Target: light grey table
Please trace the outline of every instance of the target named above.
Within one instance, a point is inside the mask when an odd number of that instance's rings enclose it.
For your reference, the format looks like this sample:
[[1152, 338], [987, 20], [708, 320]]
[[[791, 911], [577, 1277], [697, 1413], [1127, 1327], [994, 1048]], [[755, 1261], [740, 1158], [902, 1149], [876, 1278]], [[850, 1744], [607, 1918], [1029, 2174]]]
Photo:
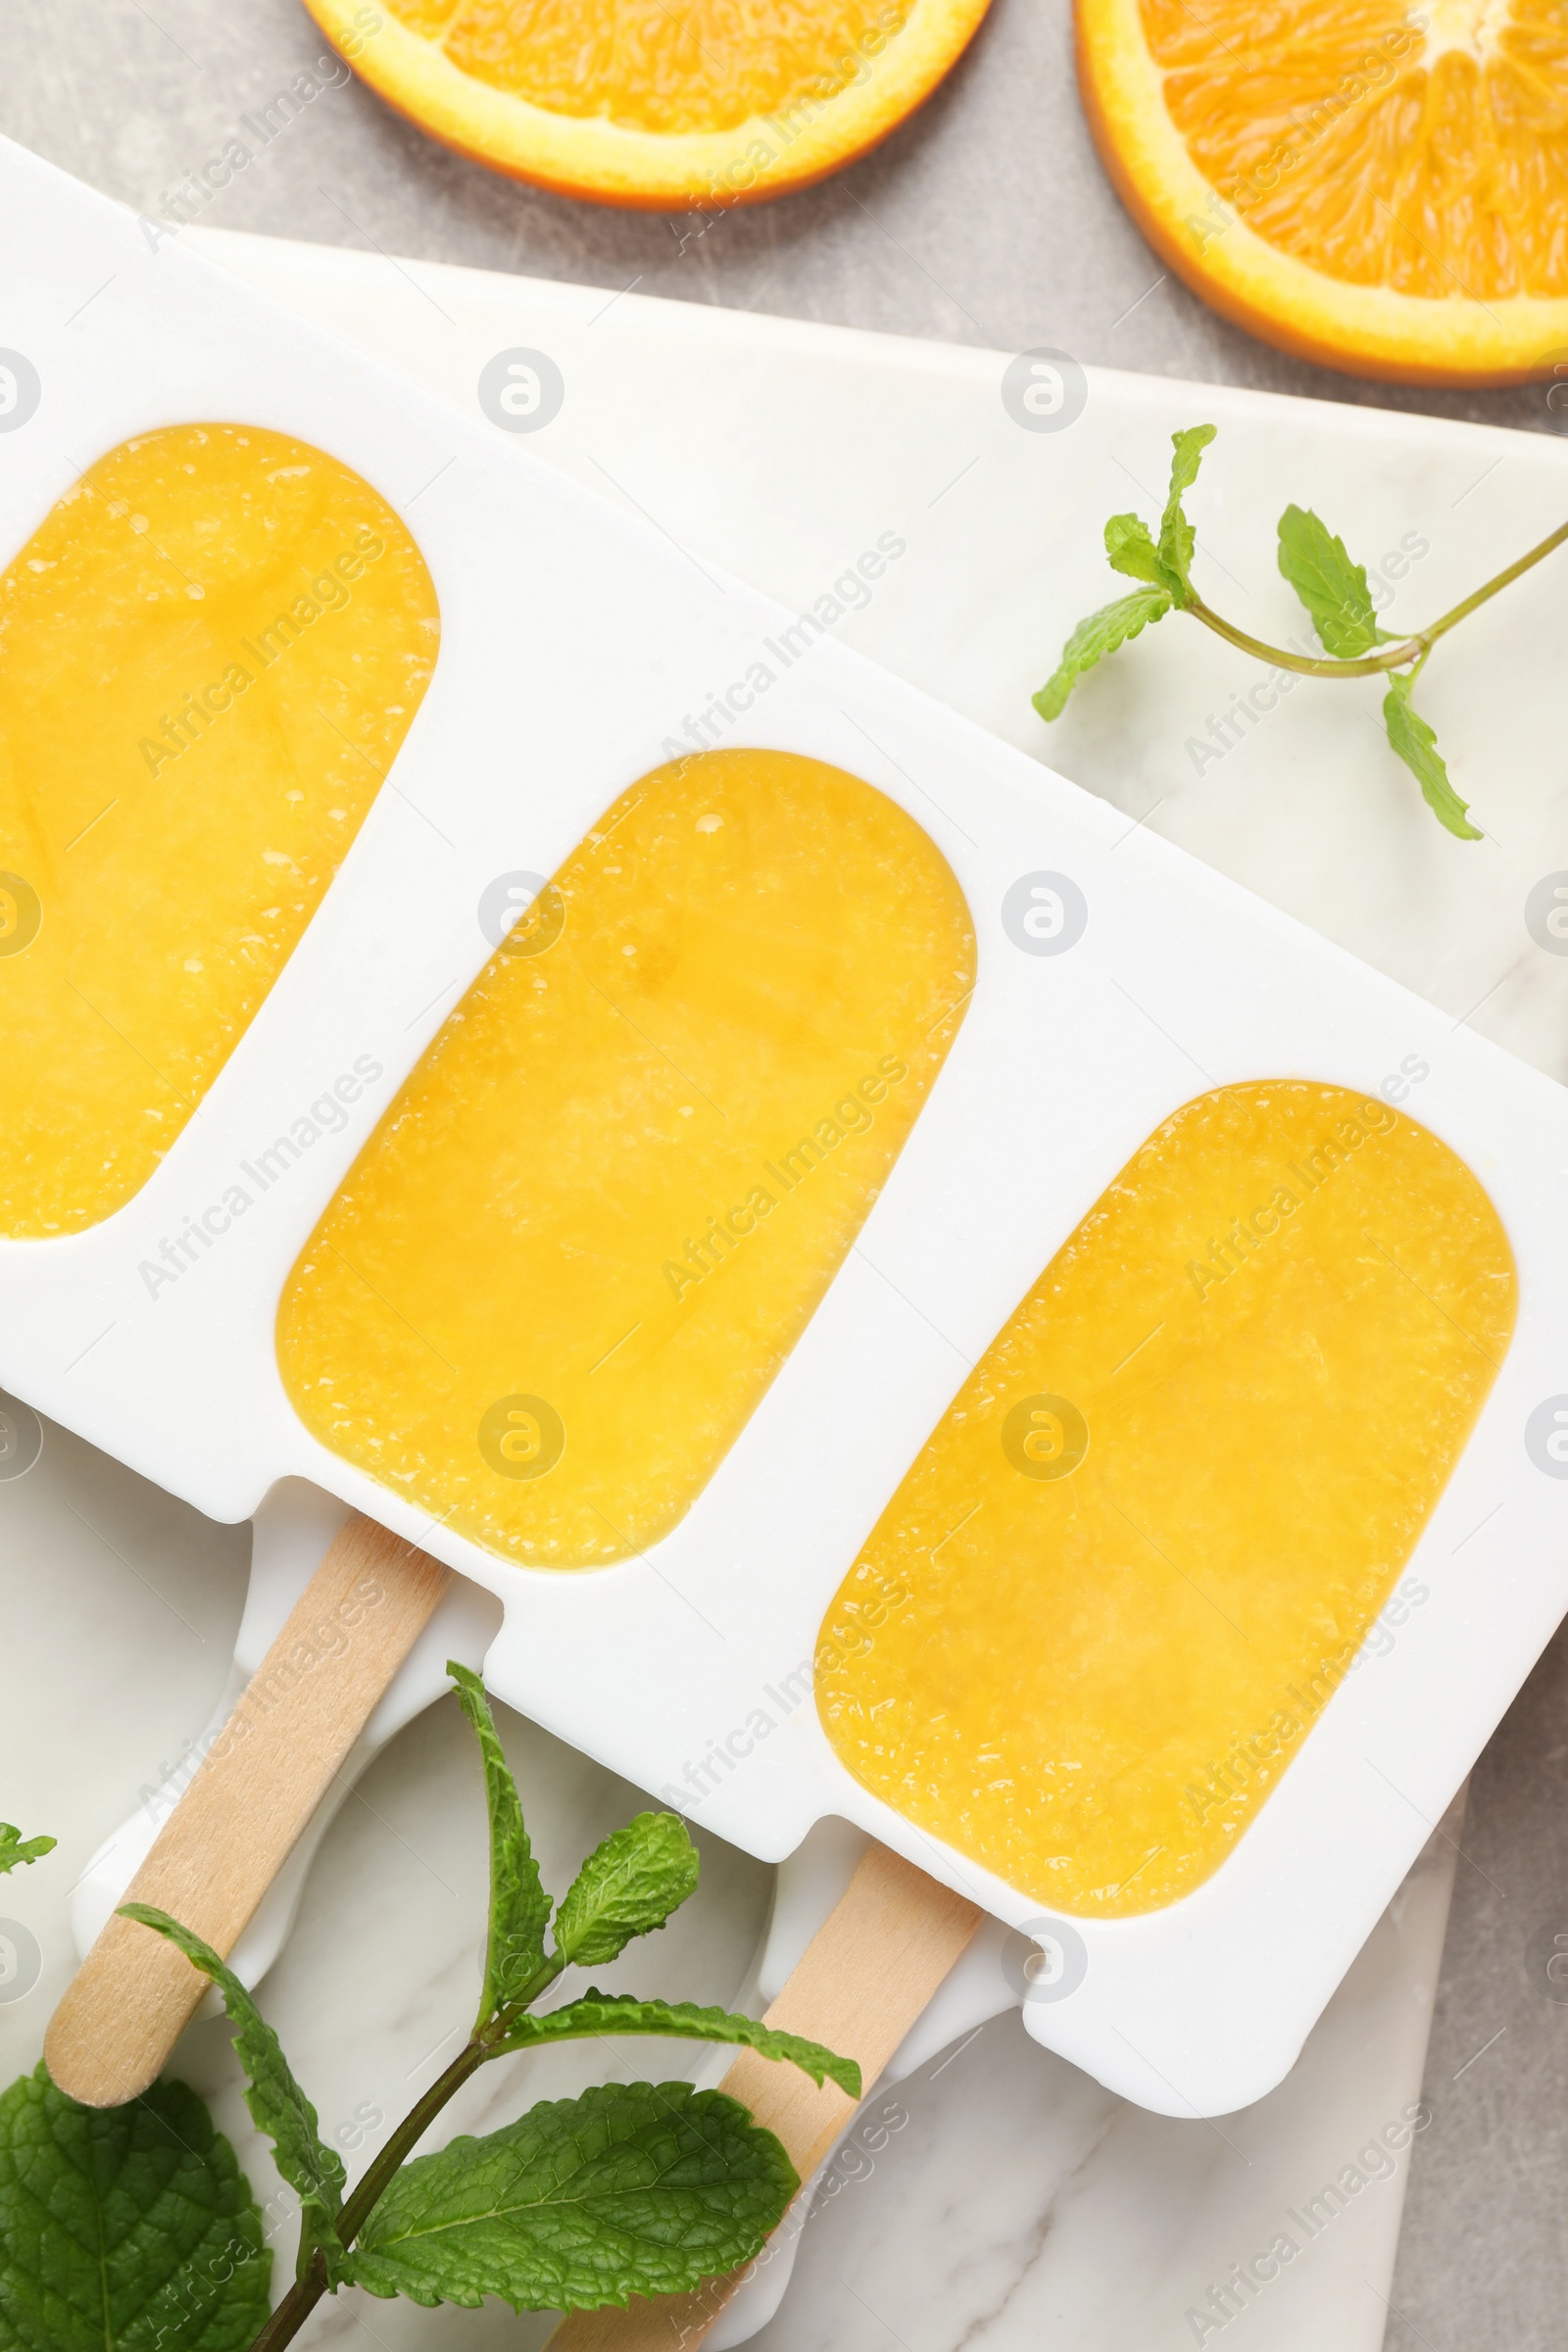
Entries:
[[[1089, 363], [1552, 429], [1542, 390], [1440, 394], [1362, 384], [1283, 359], [1216, 319], [1161, 270], [1110, 194], [1086, 133], [1073, 87], [1067, 0], [999, 0], [968, 59], [922, 114], [863, 165], [800, 197], [702, 224], [580, 206], [512, 185], [436, 148], [356, 85], [325, 90], [201, 216], [210, 223], [518, 271], [1001, 348], [1057, 345]], [[1428, 2071], [1434, 2125], [1418, 2144], [1389, 2335], [1390, 2352], [1508, 2344], [1513, 2352], [1555, 2352], [1568, 2300], [1568, 2000], [1549, 1996], [1541, 1951], [1568, 1922], [1568, 1641], [1558, 1639], [1475, 1773]], [[323, 49], [314, 24], [288, 0], [7, 0], [0, 16], [0, 129], [148, 214]]]

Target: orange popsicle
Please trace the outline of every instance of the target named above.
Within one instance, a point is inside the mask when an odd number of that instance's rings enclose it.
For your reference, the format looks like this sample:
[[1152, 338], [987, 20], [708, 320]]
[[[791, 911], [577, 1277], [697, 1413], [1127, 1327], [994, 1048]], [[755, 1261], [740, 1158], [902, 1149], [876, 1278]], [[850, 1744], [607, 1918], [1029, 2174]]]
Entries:
[[439, 624], [433, 588], [418, 551], [392, 510], [362, 478], [320, 451], [256, 426], [176, 425], [127, 441], [94, 464], [51, 512], [0, 580], [0, 1022], [6, 1039], [8, 1114], [0, 1129], [0, 1235], [36, 1238], [83, 1230], [119, 1208], [142, 1186], [185, 1125], [267, 995], [350, 846], [420, 702], [436, 657]]
[[974, 976], [971, 921], [953, 874], [922, 829], [884, 796], [844, 771], [785, 753], [733, 751], [692, 757], [653, 772], [621, 797], [585, 838], [448, 1019], [366, 1148], [293, 1270], [278, 1316], [279, 1368], [297, 1411], [322, 1443], [479, 1544], [530, 1567], [594, 1567], [638, 1553], [674, 1528], [731, 1446], [823, 1297], [901, 1151], [963, 1014]]
[[1414, 1120], [1336, 1087], [1292, 1081], [1230, 1086], [1190, 1102], [1149, 1138], [1064, 1244], [958, 1393], [890, 1503], [827, 1613], [818, 1656], [817, 1706], [832, 1744], [855, 1778], [922, 1828], [1055, 1910], [1104, 1917], [1153, 1910], [1192, 1890], [1216, 1870], [1278, 1781], [1387, 1600], [1442, 1493], [1508, 1347], [1516, 1309], [1513, 1256], [1488, 1195], [1460, 1159]]

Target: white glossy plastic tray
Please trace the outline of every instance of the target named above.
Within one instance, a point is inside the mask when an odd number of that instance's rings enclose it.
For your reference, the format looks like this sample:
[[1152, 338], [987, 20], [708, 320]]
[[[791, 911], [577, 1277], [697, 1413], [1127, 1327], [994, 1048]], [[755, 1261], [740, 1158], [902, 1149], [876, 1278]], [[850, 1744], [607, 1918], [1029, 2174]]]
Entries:
[[[1277, 2081], [1568, 1602], [1560, 1541], [1568, 1495], [1524, 1454], [1525, 1418], [1560, 1386], [1568, 1257], [1559, 1206], [1568, 1105], [1558, 1089], [1208, 870], [826, 638], [752, 709], [746, 739], [829, 759], [865, 776], [925, 823], [965, 888], [981, 943], [972, 1011], [862, 1241], [775, 1386], [703, 1497], [651, 1560], [568, 1578], [517, 1571], [429, 1525], [309, 1440], [287, 1406], [272, 1358], [272, 1311], [294, 1254], [389, 1096], [488, 952], [474, 909], [498, 871], [548, 870], [789, 616], [530, 459], [338, 348], [17, 149], [0, 150], [0, 269], [11, 341], [34, 359], [46, 391], [35, 416], [0, 450], [0, 545], [16, 548], [84, 463], [131, 431], [183, 417], [234, 416], [302, 435], [355, 466], [410, 515], [442, 601], [443, 655], [396, 769], [313, 927], [193, 1123], [141, 1196], [89, 1235], [0, 1248], [0, 1382], [217, 1517], [246, 1517], [277, 1478], [300, 1475], [416, 1539], [502, 1598], [507, 1615], [485, 1669], [501, 1695], [649, 1789], [669, 1790], [809, 1656], [823, 1604], [957, 1380], [1127, 1153], [1170, 1108], [1209, 1083], [1297, 1072], [1374, 1092], [1413, 1054], [1430, 1065], [1418, 1112], [1489, 1184], [1521, 1264], [1521, 1327], [1496, 1388], [1418, 1555], [1435, 1596], [1390, 1655], [1341, 1688], [1231, 1861], [1195, 1896], [1143, 1920], [1080, 1923], [1089, 1965], [1071, 1997], [1028, 2006], [1031, 2031], [1117, 2089], [1166, 2113], [1223, 2112]], [[932, 1843], [849, 1780], [805, 1702], [704, 1803], [711, 1827], [767, 1860], [791, 1851], [819, 1817], [841, 1814], [1020, 1924], [1039, 1906]], [[174, 1288], [150, 1299], [137, 1268], [343, 1069], [368, 1053], [384, 1070], [358, 1109]], [[1002, 899], [1022, 874], [1067, 872], [1088, 902], [1088, 930], [1067, 956], [1024, 955], [1003, 930]], [[976, 374], [977, 431], [1012, 432], [992, 381]]]

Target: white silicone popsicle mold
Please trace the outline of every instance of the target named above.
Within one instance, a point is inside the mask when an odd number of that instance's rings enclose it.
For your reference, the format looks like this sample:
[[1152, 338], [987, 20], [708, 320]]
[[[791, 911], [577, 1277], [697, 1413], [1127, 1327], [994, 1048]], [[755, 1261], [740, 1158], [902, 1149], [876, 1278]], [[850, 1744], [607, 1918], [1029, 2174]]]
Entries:
[[[142, 1194], [94, 1231], [58, 1242], [0, 1244], [0, 1383], [218, 1518], [249, 1517], [279, 1481], [301, 1477], [420, 1543], [502, 1602], [484, 1672], [501, 1697], [765, 1860], [790, 1854], [819, 1819], [844, 1818], [1048, 1942], [1060, 1995], [1027, 2002], [1029, 2030], [1121, 2093], [1171, 2114], [1221, 2113], [1260, 2096], [1281, 2075], [1568, 1604], [1568, 1489], [1525, 1450], [1529, 1415], [1568, 1385], [1568, 1099], [1555, 1086], [1180, 853], [828, 639], [787, 668], [763, 651], [793, 616], [293, 319], [22, 151], [0, 146], [0, 270], [6, 340], [33, 360], [45, 394], [24, 430], [0, 438], [0, 549], [15, 551], [84, 465], [134, 430], [196, 417], [247, 420], [313, 440], [361, 471], [407, 516], [432, 572], [444, 616], [441, 662], [393, 772], [313, 926], [192, 1123]], [[1428, 1070], [1411, 1106], [1488, 1184], [1519, 1258], [1522, 1314], [1511, 1353], [1415, 1558], [1434, 1595], [1387, 1653], [1342, 1684], [1235, 1854], [1197, 1894], [1141, 1920], [1058, 1923], [868, 1796], [839, 1766], [818, 1727], [805, 1678], [823, 1605], [956, 1384], [1104, 1183], [1162, 1115], [1209, 1084], [1297, 1073], [1374, 1092], [1412, 1058]], [[447, 1534], [311, 1441], [284, 1398], [271, 1348], [275, 1301], [297, 1250], [397, 1085], [489, 953], [474, 910], [497, 873], [552, 870], [605, 807], [758, 660], [778, 672], [738, 739], [831, 760], [879, 787], [926, 826], [965, 890], [979, 935], [979, 980], [967, 1022], [860, 1242], [764, 1402], [681, 1526], [647, 1558], [577, 1576], [519, 1571]], [[339, 1133], [323, 1135], [177, 1283], [151, 1296], [137, 1269], [364, 1055], [382, 1069]], [[1003, 925], [1006, 892], [1036, 873], [1066, 875], [1084, 897], [1088, 925], [1066, 954], [1027, 954]]]

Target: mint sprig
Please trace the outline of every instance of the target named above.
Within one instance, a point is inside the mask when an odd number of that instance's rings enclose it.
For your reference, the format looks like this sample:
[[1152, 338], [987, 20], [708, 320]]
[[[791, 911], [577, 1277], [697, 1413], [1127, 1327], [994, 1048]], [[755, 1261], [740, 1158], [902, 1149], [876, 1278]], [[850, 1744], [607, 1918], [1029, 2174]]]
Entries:
[[1078, 624], [1066, 644], [1056, 670], [1033, 699], [1033, 706], [1048, 722], [1059, 715], [1080, 677], [1170, 611], [1187, 609], [1193, 597], [1189, 574], [1196, 542], [1194, 529], [1183, 512], [1182, 497], [1196, 479], [1203, 451], [1217, 430], [1204, 424], [1173, 435], [1173, 457], [1168, 493], [1157, 544], [1147, 525], [1134, 514], [1112, 515], [1103, 529], [1106, 555], [1111, 567], [1145, 584], [1138, 592], [1100, 610]]
[[[478, 2020], [465, 2048], [400, 2125], [351, 2194], [338, 2159], [321, 2141], [316, 2112], [255, 2002], [214, 1949], [167, 1914], [136, 1903], [123, 1913], [170, 1938], [219, 1987], [233, 2026], [251, 2111], [304, 2210], [296, 2282], [255, 2338], [251, 2352], [274, 2352], [291, 2341], [318, 2300], [347, 2283], [419, 2303], [474, 2306], [493, 2294], [519, 2310], [625, 2305], [628, 2296], [687, 2291], [756, 2256], [796, 2193], [800, 2182], [784, 2147], [733, 2099], [681, 2082], [601, 2086], [574, 2100], [545, 2102], [497, 2133], [456, 2139], [433, 2156], [413, 2154], [454, 2093], [486, 2062], [569, 2038], [650, 2034], [746, 2046], [860, 2097], [859, 2068], [816, 2043], [723, 2010], [588, 1991], [540, 2017], [529, 2012], [569, 1967], [609, 1965], [633, 1939], [658, 1931], [697, 1886], [698, 1859], [683, 1823], [673, 1814], [642, 1813], [589, 1855], [557, 1912], [550, 1950], [544, 1948], [552, 1907], [537, 1871], [516, 1790], [479, 1677], [455, 1663], [448, 1668], [480, 1745], [490, 1820], [490, 1915]], [[17, 2336], [14, 2352], [68, 2352], [50, 2339]], [[231, 2352], [230, 2343], [192, 2338], [188, 2352]]]
[[1116, 514], [1105, 524], [1105, 551], [1112, 567], [1144, 583], [1139, 592], [1090, 615], [1069, 636], [1056, 668], [1032, 704], [1048, 722], [1059, 716], [1080, 678], [1171, 610], [1186, 612], [1228, 642], [1276, 667], [1320, 678], [1387, 677], [1383, 715], [1391, 748], [1416, 777], [1428, 806], [1448, 832], [1463, 841], [1484, 838], [1450, 780], [1431, 724], [1413, 708], [1412, 689], [1435, 644], [1484, 604], [1568, 540], [1567, 522], [1426, 628], [1398, 641], [1379, 627], [1365, 570], [1315, 514], [1293, 504], [1285, 509], [1278, 523], [1278, 567], [1298, 595], [1325, 651], [1322, 659], [1268, 645], [1220, 616], [1193, 587], [1190, 575], [1197, 535], [1182, 504], [1217, 428], [1205, 424], [1176, 432], [1169, 490], [1157, 540], [1137, 514]]

